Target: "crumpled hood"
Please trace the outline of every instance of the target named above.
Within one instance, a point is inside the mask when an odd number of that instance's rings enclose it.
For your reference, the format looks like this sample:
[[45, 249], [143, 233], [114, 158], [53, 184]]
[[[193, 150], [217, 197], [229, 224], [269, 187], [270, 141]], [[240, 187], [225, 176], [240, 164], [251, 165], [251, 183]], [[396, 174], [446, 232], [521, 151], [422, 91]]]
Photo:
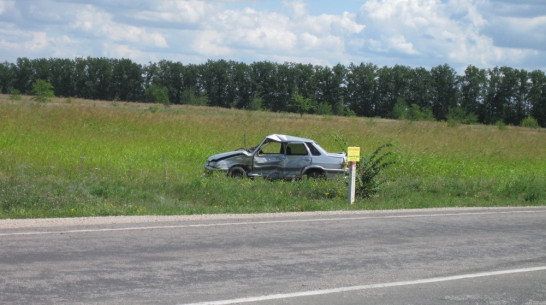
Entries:
[[217, 154], [212, 156], [207, 159], [207, 161], [218, 161], [239, 155], [245, 154], [243, 155], [248, 155], [248, 153], [244, 150], [236, 150], [238, 151], [234, 151]]

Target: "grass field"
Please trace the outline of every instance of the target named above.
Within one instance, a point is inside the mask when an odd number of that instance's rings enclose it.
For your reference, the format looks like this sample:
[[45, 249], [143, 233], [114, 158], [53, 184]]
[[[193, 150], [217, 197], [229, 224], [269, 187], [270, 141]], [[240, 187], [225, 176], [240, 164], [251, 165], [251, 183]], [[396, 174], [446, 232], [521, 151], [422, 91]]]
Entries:
[[[467, 206], [546, 205], [546, 130], [511, 127], [500, 129], [496, 126], [466, 125], [450, 126], [446, 123], [398, 121], [370, 118], [319, 116], [264, 112], [188, 106], [162, 106], [150, 104], [92, 101], [76, 99], [56, 99], [46, 104], [35, 103], [28, 96], [19, 101], [11, 101], [7, 95], [0, 95], [0, 218], [58, 217], [113, 215], [235, 213], [356, 209], [386, 209]], [[382, 173], [383, 184], [377, 196], [348, 206], [346, 196], [347, 188], [345, 179], [326, 181], [303, 180], [299, 182], [229, 179], [222, 175], [204, 176], [204, 162], [209, 155], [244, 147], [244, 135], [248, 146], [257, 145], [267, 134], [282, 133], [311, 138], [331, 152], [344, 151], [347, 145], [360, 146], [364, 155], [368, 155], [383, 143], [394, 143], [392, 159], [397, 162]]]

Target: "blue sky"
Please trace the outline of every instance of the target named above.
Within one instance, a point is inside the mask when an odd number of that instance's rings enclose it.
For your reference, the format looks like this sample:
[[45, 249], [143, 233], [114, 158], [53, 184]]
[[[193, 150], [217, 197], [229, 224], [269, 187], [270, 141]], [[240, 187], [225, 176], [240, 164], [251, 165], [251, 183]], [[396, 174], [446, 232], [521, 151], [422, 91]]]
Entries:
[[129, 58], [143, 64], [165, 60], [179, 61], [186, 64], [205, 62], [209, 59], [225, 59], [249, 63], [257, 61], [294, 62], [328, 65], [368, 62], [381, 66], [403, 65], [429, 68], [446, 63], [461, 73], [468, 64], [484, 68], [507, 66], [529, 70], [546, 70], [546, 0], [340, 0], [336, 1], [316, 0], [221, 0], [211, 1], [189, 0], [0, 0], [0, 61], [15, 62], [18, 57], [37, 58], [59, 57], [64, 58], [87, 57]]

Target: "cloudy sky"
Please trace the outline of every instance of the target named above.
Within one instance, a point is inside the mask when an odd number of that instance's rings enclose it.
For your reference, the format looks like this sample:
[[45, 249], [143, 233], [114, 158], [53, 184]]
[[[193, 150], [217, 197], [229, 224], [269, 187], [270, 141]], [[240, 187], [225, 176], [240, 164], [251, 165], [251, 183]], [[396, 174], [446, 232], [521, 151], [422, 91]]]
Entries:
[[59, 57], [64, 58], [87, 57], [129, 58], [136, 62], [144, 64], [165, 59], [185, 63], [202, 63], [210, 59], [225, 59], [249, 63], [257, 61], [293, 62], [329, 65], [368, 62], [381, 66], [403, 65], [429, 68], [446, 63], [460, 72], [470, 64], [483, 68], [507, 66], [529, 70], [546, 70], [546, 0], [277, 0], [94, 0], [0, 0], [0, 61], [15, 62], [18, 57], [37, 58]]

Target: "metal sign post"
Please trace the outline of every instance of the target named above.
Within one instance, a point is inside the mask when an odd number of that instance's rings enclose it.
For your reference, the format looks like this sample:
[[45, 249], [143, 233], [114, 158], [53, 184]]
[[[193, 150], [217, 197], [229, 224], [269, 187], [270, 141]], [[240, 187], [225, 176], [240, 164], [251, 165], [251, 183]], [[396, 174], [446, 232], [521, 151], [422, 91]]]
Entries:
[[356, 177], [356, 164], [360, 159], [360, 147], [348, 147], [348, 152], [347, 156], [348, 156], [347, 160], [349, 161], [349, 173], [350, 177], [348, 192], [348, 198], [349, 204], [353, 204], [355, 200]]

